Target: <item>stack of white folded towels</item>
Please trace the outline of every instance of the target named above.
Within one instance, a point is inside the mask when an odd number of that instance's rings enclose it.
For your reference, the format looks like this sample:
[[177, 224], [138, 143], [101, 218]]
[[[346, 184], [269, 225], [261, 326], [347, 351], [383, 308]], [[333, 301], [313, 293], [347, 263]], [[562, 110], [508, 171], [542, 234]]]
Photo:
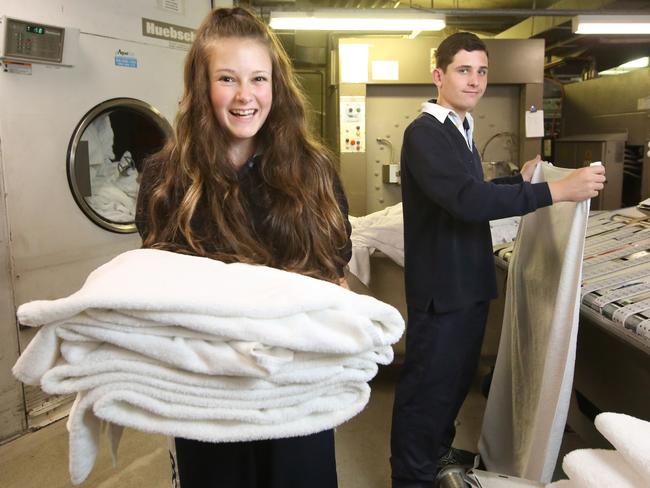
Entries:
[[564, 458], [562, 466], [569, 479], [548, 484], [546, 488], [645, 488], [650, 487], [650, 423], [627, 415], [607, 412], [599, 414], [595, 420], [595, 425], [600, 432], [613, 446], [615, 450], [599, 449], [581, 449], [570, 452]]
[[397, 310], [369, 296], [358, 295], [332, 283], [266, 267], [218, 261], [157, 250], [141, 249], [121, 254], [91, 273], [80, 291], [60, 300], [28, 302], [17, 309], [20, 324], [41, 328], [13, 368], [14, 375], [26, 384], [39, 384], [48, 394], [77, 394], [68, 422], [71, 480], [78, 485], [89, 475], [95, 461], [101, 424], [108, 421], [114, 450], [117, 446], [122, 427], [205, 441], [221, 442], [277, 438], [305, 435], [333, 428], [362, 411], [370, 396], [368, 381], [375, 376], [378, 364], [389, 364], [393, 358], [392, 346], [402, 335], [405, 323]]

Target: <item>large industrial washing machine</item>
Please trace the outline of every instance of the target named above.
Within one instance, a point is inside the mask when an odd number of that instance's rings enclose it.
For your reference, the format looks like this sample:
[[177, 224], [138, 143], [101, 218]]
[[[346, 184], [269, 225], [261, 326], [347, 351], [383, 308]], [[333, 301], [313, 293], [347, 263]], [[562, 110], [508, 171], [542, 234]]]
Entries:
[[[141, 246], [135, 229], [133, 215], [142, 159], [161, 148], [171, 131], [183, 85], [183, 63], [196, 29], [214, 2], [207, 0], [148, 1], [46, 0], [4, 0], [0, 6], [0, 108], [0, 159], [6, 194], [6, 220], [9, 231], [10, 276], [15, 306], [31, 300], [57, 298], [76, 291], [91, 270], [121, 252]], [[26, 417], [21, 428], [47, 423], [66, 411], [64, 401], [45, 396], [38, 388], [26, 388], [24, 394]], [[3, 391], [19, 391], [21, 386], [13, 383], [7, 367], [15, 362], [15, 339], [15, 324], [3, 323], [0, 327], [3, 360], [0, 381]], [[34, 332], [19, 327], [19, 350], [24, 349]]]

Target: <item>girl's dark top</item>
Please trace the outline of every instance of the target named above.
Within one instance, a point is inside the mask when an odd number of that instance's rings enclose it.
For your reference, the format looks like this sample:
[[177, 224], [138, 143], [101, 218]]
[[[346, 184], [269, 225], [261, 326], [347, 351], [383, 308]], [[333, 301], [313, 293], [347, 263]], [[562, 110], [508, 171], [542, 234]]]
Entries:
[[[258, 161], [262, 159], [260, 155], [255, 155], [247, 161], [239, 171], [240, 194], [259, 239], [264, 241], [262, 222], [266, 214], [266, 208], [260, 197], [261, 194], [259, 188], [264, 184], [260, 175]], [[141, 236], [144, 240], [148, 233], [146, 209], [153, 185], [159, 178], [161, 169], [157, 163], [150, 163], [145, 165], [142, 175], [138, 196], [135, 223]], [[345, 264], [350, 260], [352, 247], [350, 239], [351, 227], [348, 217], [348, 204], [340, 181], [337, 176], [334, 181], [334, 191], [340, 209], [343, 215], [348, 238], [345, 246], [340, 253]], [[214, 242], [214, 249], [221, 248], [220, 243]], [[343, 276], [343, 266], [339, 270], [339, 276]], [[182, 247], [181, 241], [175, 243]]]

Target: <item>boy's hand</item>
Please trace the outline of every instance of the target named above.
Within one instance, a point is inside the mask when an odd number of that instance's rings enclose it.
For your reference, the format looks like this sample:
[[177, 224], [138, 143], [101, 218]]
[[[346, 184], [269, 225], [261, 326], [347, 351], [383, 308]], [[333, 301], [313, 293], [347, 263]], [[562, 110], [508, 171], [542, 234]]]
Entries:
[[534, 172], [537, 165], [541, 160], [541, 157], [538, 153], [535, 158], [526, 162], [521, 168], [520, 173], [524, 181], [529, 182], [531, 181]]
[[550, 182], [549, 187], [552, 196], [553, 202], [566, 201], [572, 201], [576, 202], [592, 198], [597, 196], [600, 190], [604, 189], [605, 177], [605, 170], [604, 166], [590, 166], [574, 170], [561, 180]]

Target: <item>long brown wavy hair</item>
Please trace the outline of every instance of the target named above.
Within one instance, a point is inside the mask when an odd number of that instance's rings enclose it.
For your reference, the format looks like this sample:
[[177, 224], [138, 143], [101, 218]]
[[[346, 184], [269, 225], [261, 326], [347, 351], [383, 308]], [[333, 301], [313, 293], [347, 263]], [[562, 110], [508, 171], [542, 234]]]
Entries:
[[[267, 25], [245, 8], [213, 10], [200, 26], [186, 60], [184, 74], [185, 87], [175, 122], [175, 132], [163, 149], [147, 162], [156, 171], [142, 212], [146, 229], [142, 246], [209, 257], [223, 261], [261, 264], [333, 281], [338, 280], [338, 272], [344, 264], [341, 255], [348, 241], [344, 221], [333, 186], [336, 176], [332, 156], [310, 133], [306, 118], [304, 97], [295, 82], [290, 62], [279, 41]], [[222, 38], [243, 38], [256, 40], [267, 46], [272, 62], [272, 105], [267, 119], [256, 136], [256, 144], [263, 149], [259, 170], [263, 184], [258, 197], [268, 212], [262, 223], [264, 239], [260, 239], [242, 202], [236, 168], [228, 158], [228, 134], [214, 116], [209, 95], [209, 64], [211, 49]]]

